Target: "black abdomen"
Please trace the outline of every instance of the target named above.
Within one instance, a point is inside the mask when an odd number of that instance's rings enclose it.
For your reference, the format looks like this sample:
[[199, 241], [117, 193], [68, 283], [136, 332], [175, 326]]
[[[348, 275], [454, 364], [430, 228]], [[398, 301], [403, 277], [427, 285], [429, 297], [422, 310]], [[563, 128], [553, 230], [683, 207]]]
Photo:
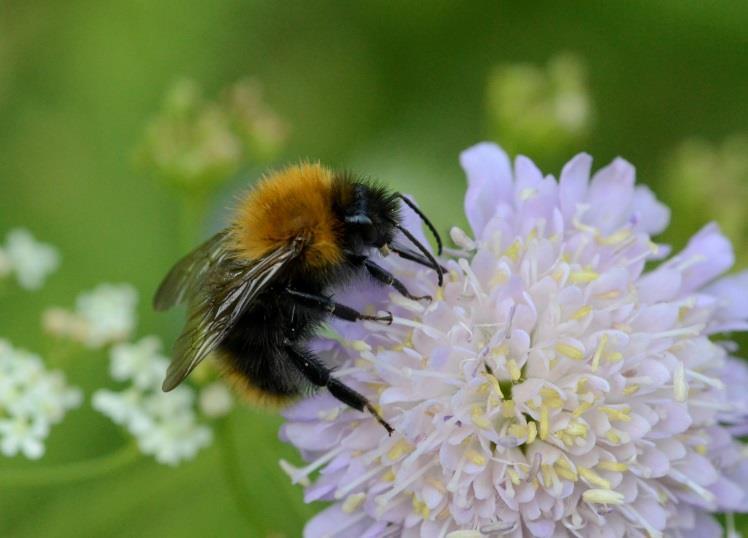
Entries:
[[288, 358], [286, 348], [291, 344], [298, 350], [325, 318], [325, 313], [311, 310], [297, 305], [280, 287], [270, 287], [258, 297], [250, 310], [244, 313], [219, 346], [221, 359], [230, 370], [246, 382], [250, 391], [260, 392], [271, 400], [295, 397], [310, 389], [310, 384]]

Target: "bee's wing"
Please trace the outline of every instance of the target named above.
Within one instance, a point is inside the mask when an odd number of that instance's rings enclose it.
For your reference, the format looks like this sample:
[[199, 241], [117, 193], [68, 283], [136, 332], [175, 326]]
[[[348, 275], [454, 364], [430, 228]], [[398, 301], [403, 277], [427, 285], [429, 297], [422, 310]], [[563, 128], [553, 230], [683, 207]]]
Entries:
[[305, 242], [301, 237], [252, 262], [243, 262], [230, 258], [225, 259], [209, 273], [192, 307], [185, 329], [176, 342], [173, 357], [162, 386], [163, 391], [169, 391], [175, 387], [212, 351], [216, 348], [252, 302], [301, 251]]
[[223, 261], [229, 253], [225, 243], [229, 233], [227, 229], [216, 234], [176, 263], [160, 284], [153, 300], [154, 309], [158, 311], [166, 310], [177, 304], [181, 303], [187, 298], [193, 297], [201, 288], [211, 270]]

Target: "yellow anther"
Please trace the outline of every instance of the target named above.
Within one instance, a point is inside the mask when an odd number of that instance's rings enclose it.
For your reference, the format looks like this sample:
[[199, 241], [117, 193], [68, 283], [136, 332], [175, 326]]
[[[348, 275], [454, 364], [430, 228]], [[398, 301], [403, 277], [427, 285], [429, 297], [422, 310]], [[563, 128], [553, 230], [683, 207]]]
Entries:
[[343, 512], [347, 513], [351, 513], [359, 508], [363, 503], [366, 497], [365, 493], [362, 492], [349, 495], [342, 504], [342, 508]]
[[599, 410], [605, 413], [609, 416], [611, 420], [626, 422], [630, 422], [631, 418], [630, 414], [631, 412], [630, 408], [618, 409], [605, 406], [599, 408]]
[[509, 359], [507, 362], [507, 369], [511, 377], [512, 381], [516, 381], [520, 379], [521, 375], [521, 371], [517, 363], [514, 359]]
[[578, 467], [578, 471], [580, 476], [585, 480], [592, 485], [605, 489], [610, 489], [611, 486], [609, 481], [603, 478], [592, 470], [586, 467]]
[[623, 390], [623, 394], [626, 395], [631, 395], [635, 393], [639, 390], [640, 390], [640, 386], [637, 384], [633, 384], [626, 386]]
[[609, 460], [599, 461], [597, 467], [603, 470], [617, 472], [624, 472], [628, 470], [629, 466], [625, 463]]
[[433, 296], [435, 301], [443, 301], [444, 299], [444, 288], [442, 287], [437, 287], [435, 291]]
[[[502, 285], [507, 282], [509, 278], [509, 274], [503, 271], [499, 271], [494, 274], [490, 280], [489, 285], [490, 288], [494, 288]], [[442, 288], [437, 288], [440, 289]]]
[[560, 282], [564, 275], [564, 272], [562, 268], [558, 268], [552, 273], [552, 277], [556, 282]]
[[592, 370], [595, 371], [598, 369], [601, 357], [607, 344], [608, 340], [608, 334], [603, 334], [600, 338], [595, 352], [593, 357], [592, 364]]
[[584, 424], [580, 422], [573, 422], [568, 425], [564, 430], [568, 435], [585, 437], [588, 432], [588, 427]]
[[477, 426], [482, 429], [490, 429], [491, 423], [486, 417], [481, 406], [479, 405], [473, 405], [471, 411], [471, 416], [473, 423]]
[[583, 393], [586, 390], [588, 382], [588, 378], [586, 377], [582, 377], [577, 381], [576, 392], [579, 394]]
[[578, 480], [578, 474], [569, 463], [569, 462], [562, 458], [557, 461], [555, 465], [557, 474], [561, 477], [570, 481], [575, 482]]
[[415, 494], [412, 500], [412, 505], [414, 512], [420, 516], [424, 520], [428, 519], [430, 514], [430, 510], [424, 501], [420, 500]]
[[605, 436], [610, 442], [614, 444], [618, 444], [621, 443], [621, 437], [617, 432], [612, 429], [605, 434]]
[[469, 461], [476, 465], [480, 466], [485, 465], [487, 461], [484, 455], [477, 451], [473, 449], [466, 450], [465, 456]]
[[534, 442], [534, 441], [537, 437], [538, 432], [537, 430], [537, 426], [536, 422], [532, 421], [530, 422], [529, 422], [527, 426], [528, 430], [527, 439], [527, 444], [530, 444]]
[[569, 277], [569, 281], [574, 284], [580, 284], [589, 283], [594, 281], [598, 279], [600, 275], [597, 272], [589, 270], [584, 270], [582, 271], [577, 271], [570, 273]]
[[519, 439], [523, 439], [527, 437], [529, 428], [526, 426], [519, 424], [512, 424], [508, 429], [508, 433], [514, 437]]
[[629, 325], [624, 323], [617, 322], [613, 323], [613, 325], [614, 330], [615, 329], [629, 334], [633, 332], [633, 328]]
[[543, 399], [544, 403], [550, 408], [558, 408], [562, 407], [564, 402], [556, 391], [547, 387], [545, 387], [540, 390], [540, 394]]
[[589, 489], [583, 492], [583, 499], [587, 502], [597, 504], [614, 504], [616, 505], [623, 504], [624, 500], [624, 495], [620, 493], [607, 489]]
[[572, 414], [573, 417], [578, 418], [588, 410], [594, 405], [590, 402], [585, 402], [587, 401], [583, 402], [576, 408]]
[[[359, 359], [354, 360], [354, 365], [359, 368], [366, 368], [370, 366], [370, 362], [364, 359]], [[403, 350], [398, 350], [401, 351]]]
[[494, 347], [491, 351], [492, 356], [497, 357], [506, 356], [509, 350], [509, 347], [507, 342], [503, 342], [501, 345]]
[[694, 446], [694, 450], [698, 453], [704, 456], [707, 452], [707, 446], [703, 444], [699, 444], [699, 445]]
[[358, 352], [371, 351], [372, 348], [369, 344], [362, 340], [355, 340], [351, 342], [350, 343], [351, 348]]
[[390, 460], [397, 460], [412, 449], [409, 443], [405, 439], [401, 439], [388, 451], [387, 456]]
[[382, 479], [386, 482], [394, 482], [396, 478], [396, 475], [392, 469], [388, 469], [382, 477]]
[[509, 477], [511, 481], [515, 486], [520, 484], [520, 475], [513, 469], [509, 468], [505, 471]]
[[556, 474], [552, 465], [546, 464], [541, 464], [541, 470], [545, 487], [551, 487], [556, 480]]
[[611, 353], [606, 356], [606, 360], [609, 362], [617, 362], [623, 359], [623, 354], [620, 352], [614, 352], [612, 353]]
[[542, 440], [546, 440], [549, 434], [549, 410], [547, 406], [541, 406], [540, 421], [539, 435]]
[[579, 320], [584, 318], [592, 312], [592, 307], [588, 305], [586, 305], [578, 310], [577, 312], [572, 315], [571, 319], [575, 320]]
[[598, 235], [596, 239], [599, 244], [604, 245], [616, 245], [626, 240], [631, 234], [630, 230], [625, 228], [620, 230], [610, 235], [605, 237]]
[[515, 416], [515, 402], [512, 400], [507, 400], [502, 403], [502, 416], [505, 418], [510, 418]]
[[503, 394], [498, 380], [495, 376], [487, 372], [483, 372], [482, 375], [487, 380], [488, 384], [493, 390], [494, 393], [501, 398], [503, 398]]
[[559, 353], [571, 359], [576, 360], [580, 360], [584, 359], [584, 352], [578, 348], [572, 345], [560, 342], [555, 345], [555, 350]]
[[619, 298], [621, 294], [619, 290], [612, 290], [610, 291], [602, 294], [598, 294], [596, 297], [601, 300], [611, 300]]
[[503, 255], [515, 262], [518, 260], [521, 247], [521, 242], [517, 238], [506, 250]]

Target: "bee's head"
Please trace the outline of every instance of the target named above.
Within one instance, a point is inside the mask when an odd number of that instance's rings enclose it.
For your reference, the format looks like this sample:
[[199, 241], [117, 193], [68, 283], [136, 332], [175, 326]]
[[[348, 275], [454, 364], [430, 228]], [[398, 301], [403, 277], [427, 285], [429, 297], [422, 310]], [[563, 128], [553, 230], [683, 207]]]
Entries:
[[397, 195], [380, 186], [358, 178], [350, 178], [342, 184], [338, 208], [339, 214], [344, 226], [344, 241], [350, 250], [360, 254], [368, 248], [382, 248], [391, 243], [395, 235], [396, 226], [400, 221], [399, 209], [400, 205]]

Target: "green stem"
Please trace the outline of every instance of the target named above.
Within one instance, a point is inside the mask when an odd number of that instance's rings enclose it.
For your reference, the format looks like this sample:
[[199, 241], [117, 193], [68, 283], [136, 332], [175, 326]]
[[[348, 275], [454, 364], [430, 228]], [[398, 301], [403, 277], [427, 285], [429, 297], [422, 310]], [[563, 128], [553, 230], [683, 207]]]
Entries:
[[260, 520], [247, 496], [248, 487], [243, 483], [239, 456], [230, 415], [221, 419], [217, 424], [217, 437], [224, 474], [228, 487], [238, 509], [246, 521], [253, 526]]
[[140, 454], [136, 445], [131, 443], [108, 455], [78, 462], [36, 467], [32, 467], [25, 469], [10, 469], [0, 470], [0, 483], [6, 486], [29, 487], [73, 482], [92, 479], [108, 474], [132, 464], [139, 458]]

